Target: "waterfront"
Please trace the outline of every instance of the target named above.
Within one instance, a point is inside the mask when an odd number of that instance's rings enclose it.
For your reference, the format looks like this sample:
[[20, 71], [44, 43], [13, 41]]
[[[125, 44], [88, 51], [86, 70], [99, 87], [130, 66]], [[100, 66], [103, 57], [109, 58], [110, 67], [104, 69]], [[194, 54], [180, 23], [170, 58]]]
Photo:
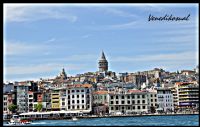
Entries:
[[[134, 117], [122, 117], [104, 118], [91, 118], [79, 119], [78, 121], [66, 120], [41, 120], [33, 121], [33, 123], [28, 126], [198, 126], [199, 124], [199, 115], [182, 115], [180, 116], [152, 116]], [[4, 126], [8, 125], [7, 124], [6, 125], [4, 121]]]

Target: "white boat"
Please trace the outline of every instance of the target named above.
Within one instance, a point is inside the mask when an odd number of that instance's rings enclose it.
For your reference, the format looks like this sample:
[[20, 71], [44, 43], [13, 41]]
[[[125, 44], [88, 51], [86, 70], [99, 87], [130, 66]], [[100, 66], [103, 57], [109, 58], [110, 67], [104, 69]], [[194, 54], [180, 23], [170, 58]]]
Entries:
[[75, 117], [72, 117], [73, 122], [74, 121], [75, 121], [79, 120]]

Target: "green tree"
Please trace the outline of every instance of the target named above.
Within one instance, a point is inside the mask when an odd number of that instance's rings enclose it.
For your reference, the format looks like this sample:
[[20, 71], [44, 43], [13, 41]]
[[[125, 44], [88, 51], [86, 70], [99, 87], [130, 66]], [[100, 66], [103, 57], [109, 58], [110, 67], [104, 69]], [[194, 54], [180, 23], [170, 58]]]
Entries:
[[15, 113], [17, 108], [17, 105], [11, 104], [8, 106], [8, 109], [13, 113]]
[[41, 103], [40, 103], [36, 105], [34, 105], [34, 107], [37, 111], [41, 111], [43, 107]]

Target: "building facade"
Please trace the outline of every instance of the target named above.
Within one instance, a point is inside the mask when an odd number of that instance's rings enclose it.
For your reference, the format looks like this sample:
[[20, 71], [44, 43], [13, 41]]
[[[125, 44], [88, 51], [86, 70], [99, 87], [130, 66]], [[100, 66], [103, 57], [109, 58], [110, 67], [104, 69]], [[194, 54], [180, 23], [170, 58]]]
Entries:
[[147, 113], [148, 111], [148, 101], [147, 94], [148, 93], [137, 90], [130, 90], [126, 91], [122, 90], [122, 91], [115, 92], [111, 92], [108, 94], [109, 102], [109, 113], [113, 114], [117, 114], [133, 113]]
[[177, 82], [175, 85], [175, 86], [177, 93], [177, 98], [178, 100], [177, 101], [178, 107], [179, 109], [183, 108], [181, 109], [190, 108], [195, 108], [196, 106], [196, 109], [199, 105], [199, 86], [196, 84], [188, 82]]
[[170, 89], [166, 88], [158, 88], [157, 91], [157, 97], [158, 111], [165, 112], [172, 112], [174, 111], [173, 96], [173, 95]]

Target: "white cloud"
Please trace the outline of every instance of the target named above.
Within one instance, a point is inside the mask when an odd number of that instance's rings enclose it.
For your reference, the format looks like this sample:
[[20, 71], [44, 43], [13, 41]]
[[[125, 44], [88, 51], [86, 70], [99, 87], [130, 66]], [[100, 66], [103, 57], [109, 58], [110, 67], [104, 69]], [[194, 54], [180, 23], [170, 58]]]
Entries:
[[128, 29], [136, 26], [137, 24], [137, 22], [136, 21], [132, 21], [132, 22], [122, 24], [112, 25], [111, 24], [110, 28], [115, 29], [127, 29], [128, 27]]
[[14, 55], [25, 54], [32, 53], [32, 51], [37, 51], [41, 49], [42, 47], [34, 45], [29, 44], [22, 42], [17, 41], [19, 42], [17, 42], [11, 41], [9, 42], [5, 42], [4, 45], [4, 55]]
[[25, 74], [29, 75], [29, 74], [46, 73], [51, 72], [57, 70], [59, 71], [60, 70], [64, 67], [65, 68], [67, 68], [67, 72], [69, 69], [70, 71], [75, 70], [80, 70], [86, 67], [88, 67], [87, 65], [83, 64], [67, 64], [65, 65], [61, 63], [48, 63], [44, 64], [40, 64], [36, 65], [34, 64], [30, 65], [26, 65], [20, 66], [21, 65], [12, 66], [8, 66], [4, 67], [5, 75], [12, 75]]
[[188, 52], [175, 53], [163, 54], [147, 55], [143, 55], [128, 57], [121, 57], [111, 58], [111, 61], [114, 62], [137, 62], [135, 61], [140, 62], [156, 62], [161, 61], [165, 62], [170, 61], [182, 61], [180, 62], [189, 61], [195, 61], [197, 60], [195, 56], [196, 54], [196, 52], [190, 51]]
[[43, 6], [35, 4], [28, 5], [26, 4], [4, 4], [4, 23], [7, 22], [17, 22], [34, 21], [46, 19], [50, 19], [48, 18], [55, 19], [65, 19], [71, 22], [75, 22], [77, 20], [77, 16], [70, 14], [69, 15], [66, 11], [62, 11], [62, 10], [58, 8], [56, 9], [51, 6]]
[[120, 9], [108, 7], [104, 7], [102, 8], [98, 8], [96, 9], [100, 9], [106, 13], [111, 14], [118, 16], [124, 17], [137, 18], [138, 16], [132, 13], [130, 13], [126, 11], [124, 11]]

